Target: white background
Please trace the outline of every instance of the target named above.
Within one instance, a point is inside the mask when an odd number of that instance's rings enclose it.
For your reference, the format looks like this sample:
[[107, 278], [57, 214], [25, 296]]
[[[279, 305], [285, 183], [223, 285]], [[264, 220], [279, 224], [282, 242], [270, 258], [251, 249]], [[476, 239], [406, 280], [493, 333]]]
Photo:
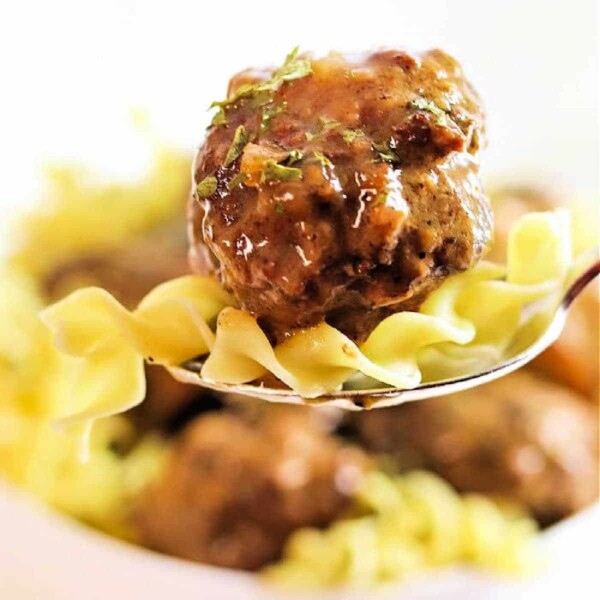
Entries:
[[123, 0], [34, 2], [0, 1], [0, 161], [2, 172], [0, 203], [12, 205], [33, 198], [39, 165], [52, 156], [94, 162], [107, 171], [128, 174], [144, 157], [127, 123], [131, 106], [147, 107], [159, 132], [177, 144], [192, 148], [201, 142], [209, 101], [224, 96], [228, 75], [247, 66], [278, 63], [294, 45], [321, 53], [330, 49], [357, 50], [379, 45], [394, 45], [417, 49], [439, 46], [457, 55], [483, 97], [489, 114], [490, 145], [484, 160], [486, 173], [508, 172], [565, 182], [585, 194], [597, 191], [598, 136], [597, 17], [595, 0], [450, 0], [334, 0], [164, 1]]
[[[329, 1], [325, 0], [170, 1], [164, 2], [126, 0], [33, 2], [0, 0], [0, 237], [5, 227], [7, 214], [35, 199], [40, 165], [51, 158], [77, 160], [94, 164], [103, 171], [128, 177], [142, 168], [145, 151], [128, 124], [130, 107], [147, 107], [155, 126], [164, 138], [191, 150], [201, 142], [209, 101], [224, 96], [228, 75], [247, 66], [278, 63], [294, 45], [321, 53], [330, 49], [359, 50], [382, 44], [419, 49], [434, 46], [445, 48], [459, 58], [484, 99], [489, 115], [489, 149], [484, 158], [486, 172], [510, 174], [516, 178], [539, 178], [595, 198], [598, 192], [598, 102], [597, 9], [595, 0], [396, 0]], [[594, 597], [597, 579], [583, 559], [597, 553], [597, 533], [583, 520], [561, 544], [565, 558], [544, 588], [544, 599], [569, 590], [578, 598]], [[33, 569], [51, 580], [50, 563], [27, 564], [27, 553], [9, 553], [10, 544], [3, 540], [5, 555], [19, 561], [24, 574]], [[28, 530], [11, 516], [12, 530], [23, 531], [19, 547], [38, 547], [37, 526]], [[541, 598], [540, 594], [521, 592], [512, 597]], [[110, 573], [102, 573], [103, 583], [110, 589]], [[92, 561], [82, 548], [81, 564]], [[61, 556], [59, 533], [56, 548], [55, 560]], [[131, 576], [136, 577], [135, 559], [131, 561]], [[74, 575], [79, 558], [72, 556]], [[21, 589], [26, 590], [23, 577], [18, 577]]]

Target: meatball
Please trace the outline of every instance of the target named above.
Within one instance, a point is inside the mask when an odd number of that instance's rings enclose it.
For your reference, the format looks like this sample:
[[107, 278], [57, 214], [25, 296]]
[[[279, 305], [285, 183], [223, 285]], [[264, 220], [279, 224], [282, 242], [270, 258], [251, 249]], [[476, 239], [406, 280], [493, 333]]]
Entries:
[[358, 57], [345, 57], [335, 53], [319, 60], [290, 55], [283, 66], [269, 76], [265, 72], [247, 71], [235, 77], [194, 163], [195, 186], [189, 205], [192, 265], [200, 273], [215, 269], [240, 306], [251, 313], [274, 339], [283, 339], [292, 329], [327, 321], [359, 341], [384, 317], [396, 311], [416, 309], [426, 296], [450, 274], [468, 269], [480, 258], [490, 240], [491, 211], [478, 179], [479, 153], [484, 137], [484, 114], [478, 97], [455, 60], [438, 49], [414, 55], [404, 51], [386, 50]]
[[326, 526], [348, 505], [350, 494], [361, 479], [367, 460], [359, 449], [341, 444], [328, 435], [320, 420], [308, 409], [278, 407], [268, 411], [255, 426], [232, 414], [222, 413], [203, 416], [192, 422], [177, 441], [162, 479], [147, 491], [137, 512], [136, 520], [141, 542], [150, 548], [187, 559], [224, 567], [254, 570], [276, 559], [280, 554], [286, 539], [294, 529], [304, 526]]
[[54, 302], [76, 289], [90, 285], [98, 285], [106, 289], [129, 309], [134, 309], [144, 296], [160, 283], [189, 273], [189, 269], [183, 219], [176, 219], [127, 242], [127, 244], [102, 251], [80, 256], [59, 265], [47, 275], [43, 282], [43, 290], [49, 301]]
[[472, 491], [503, 496], [528, 506], [543, 524], [551, 523], [592, 502], [598, 496], [597, 425], [597, 411], [583, 401], [578, 394], [525, 371], [521, 371], [483, 387], [446, 398], [432, 399], [391, 409], [383, 409], [360, 415], [356, 422], [362, 443], [371, 451], [391, 454], [399, 468], [427, 468], [438, 473], [461, 491]]

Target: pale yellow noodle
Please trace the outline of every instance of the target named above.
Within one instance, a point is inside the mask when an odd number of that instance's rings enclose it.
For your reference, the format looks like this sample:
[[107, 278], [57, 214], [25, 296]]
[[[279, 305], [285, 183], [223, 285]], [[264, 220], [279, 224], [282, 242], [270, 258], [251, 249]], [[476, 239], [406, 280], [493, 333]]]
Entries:
[[[376, 471], [370, 473], [356, 494], [350, 515], [323, 530], [305, 528], [295, 531], [287, 542], [282, 560], [263, 571], [268, 580], [286, 587], [299, 588], [344, 585], [348, 584], [367, 586], [413, 574], [419, 571], [462, 562], [494, 571], [516, 575], [528, 573], [540, 566], [540, 556], [533, 540], [537, 529], [534, 521], [521, 513], [504, 509], [500, 504], [476, 494], [461, 496], [439, 477], [430, 473], [417, 471], [394, 477]], [[362, 516], [351, 517], [352, 511]]]
[[[485, 368], [505, 356], [523, 328], [536, 319], [540, 324], [549, 317], [568, 279], [572, 261], [568, 219], [565, 211], [528, 214], [517, 221], [509, 237], [506, 267], [483, 262], [468, 271], [450, 278], [426, 300], [419, 312], [400, 312], [382, 321], [360, 347], [342, 333], [325, 323], [295, 332], [285, 342], [273, 347], [252, 316], [232, 306], [232, 301], [213, 278], [190, 276], [164, 283], [151, 292], [134, 311], [128, 311], [102, 289], [82, 289], [43, 311], [42, 318], [54, 335], [55, 342], [62, 351], [82, 361], [77, 373], [62, 372], [60, 377], [77, 378], [77, 400], [73, 400], [68, 422], [87, 427], [97, 417], [119, 413], [143, 401], [143, 358], [169, 367], [201, 355], [208, 355], [201, 375], [208, 380], [233, 384], [246, 383], [271, 373], [303, 397], [312, 398], [338, 390], [351, 378], [356, 383], [356, 373], [367, 380], [403, 388], [416, 387], [422, 380], [430, 381]], [[523, 322], [523, 306], [539, 300], [539, 307]]]

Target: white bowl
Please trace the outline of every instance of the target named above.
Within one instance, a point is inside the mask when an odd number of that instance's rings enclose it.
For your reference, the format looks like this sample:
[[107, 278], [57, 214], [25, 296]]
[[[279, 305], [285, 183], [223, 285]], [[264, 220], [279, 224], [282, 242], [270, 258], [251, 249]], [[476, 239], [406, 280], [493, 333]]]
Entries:
[[542, 534], [542, 544], [547, 557], [547, 566], [543, 574], [525, 581], [505, 580], [463, 568], [455, 568], [425, 573], [403, 582], [376, 590], [339, 590], [330, 592], [286, 594], [266, 586], [254, 575], [200, 565], [160, 555], [101, 534], [49, 509], [20, 491], [0, 482], [0, 599], [5, 600], [105, 600], [113, 599], [144, 600], [273, 600], [287, 597], [298, 600], [321, 599], [339, 600], [372, 597], [405, 600], [449, 599], [454, 600], [565, 598], [572, 594], [576, 585], [578, 600], [598, 597], [599, 587], [596, 571], [600, 518], [600, 506], [595, 506], [565, 521]]

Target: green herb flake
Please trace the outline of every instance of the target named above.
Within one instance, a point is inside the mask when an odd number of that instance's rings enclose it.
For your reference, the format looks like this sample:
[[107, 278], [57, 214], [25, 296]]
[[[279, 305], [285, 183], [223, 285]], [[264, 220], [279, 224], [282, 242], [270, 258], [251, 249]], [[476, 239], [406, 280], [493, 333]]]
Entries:
[[249, 96], [253, 95], [258, 89], [261, 84], [255, 83], [249, 83], [243, 85], [236, 89], [232, 97], [226, 99], [221, 101], [213, 101], [210, 105], [210, 109], [217, 107], [223, 108], [234, 104], [240, 99]]
[[426, 111], [431, 113], [437, 117], [440, 123], [444, 122], [447, 116], [447, 113], [441, 109], [434, 103], [424, 98], [416, 98], [410, 102], [412, 107], [417, 109]]
[[306, 77], [312, 73], [312, 66], [309, 59], [300, 59], [296, 58], [300, 48], [297, 45], [287, 56], [283, 65], [272, 74], [271, 80], [275, 82], [277, 86], [276, 89], [284, 82]]
[[275, 210], [276, 212], [281, 214], [281, 213], [285, 212], [285, 206], [280, 202], [278, 202], [275, 207]]
[[233, 140], [225, 158], [224, 166], [228, 166], [239, 157], [249, 140], [249, 136], [246, 131], [244, 126], [240, 125], [235, 131]]
[[330, 159], [321, 152], [315, 150], [314, 155], [316, 159], [324, 166], [326, 166], [332, 168], [333, 164]]
[[212, 176], [208, 176], [198, 183], [196, 188], [196, 192], [199, 198], [206, 198], [214, 194], [217, 190], [217, 181], [216, 177]]
[[302, 179], [302, 170], [299, 168], [285, 166], [273, 161], [268, 161], [263, 170], [261, 178], [262, 181], [296, 181]]
[[267, 131], [270, 126], [272, 119], [277, 115], [285, 111], [287, 107], [287, 103], [285, 102], [280, 105], [269, 105], [264, 107], [261, 119], [260, 130], [261, 133]]
[[320, 116], [319, 120], [321, 125], [321, 131], [325, 132], [336, 128], [341, 127], [341, 123], [339, 121], [332, 119], [328, 119]]
[[231, 97], [224, 100], [211, 103], [210, 108], [217, 107], [223, 107], [235, 104], [239, 99], [255, 96], [263, 92], [268, 92], [261, 101], [260, 104], [265, 104], [269, 102], [272, 97], [272, 93], [278, 90], [284, 82], [295, 80], [308, 76], [312, 73], [312, 65], [309, 58], [301, 59], [297, 58], [298, 50], [298, 46], [289, 53], [281, 67], [274, 71], [269, 79], [261, 82], [245, 84], [239, 87]]
[[211, 126], [215, 126], [228, 124], [227, 123], [227, 117], [225, 112], [223, 108], [219, 106], [219, 110], [215, 113], [211, 122]]
[[346, 129], [342, 134], [343, 139], [346, 143], [350, 145], [354, 142], [356, 138], [364, 136], [364, 133], [360, 130]]
[[236, 175], [228, 182], [226, 186], [228, 191], [230, 191], [239, 186], [239, 185], [243, 185], [246, 179], [246, 174], [241, 172]]
[[304, 156], [304, 155], [300, 150], [294, 149], [292, 150], [291, 150], [288, 157], [284, 161], [287, 166], [290, 166], [302, 160]]
[[267, 90], [258, 91], [248, 98], [249, 105], [254, 109], [258, 109], [272, 102], [273, 98], [272, 92]]
[[374, 143], [373, 146], [374, 150], [377, 152], [379, 159], [385, 162], [394, 162], [398, 161], [398, 157], [390, 147], [388, 141], [383, 143]]

